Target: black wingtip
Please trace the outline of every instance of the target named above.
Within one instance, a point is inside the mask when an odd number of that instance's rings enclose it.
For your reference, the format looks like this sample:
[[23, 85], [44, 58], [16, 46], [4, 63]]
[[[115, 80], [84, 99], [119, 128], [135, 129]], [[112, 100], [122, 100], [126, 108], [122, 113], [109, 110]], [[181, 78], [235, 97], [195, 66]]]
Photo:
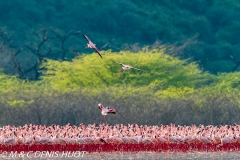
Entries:
[[87, 36], [83, 34], [81, 35], [87, 40], [88, 40]]
[[102, 55], [98, 52], [97, 52], [99, 56], [103, 59]]
[[111, 61], [117, 64], [122, 65], [122, 64], [112, 60]]

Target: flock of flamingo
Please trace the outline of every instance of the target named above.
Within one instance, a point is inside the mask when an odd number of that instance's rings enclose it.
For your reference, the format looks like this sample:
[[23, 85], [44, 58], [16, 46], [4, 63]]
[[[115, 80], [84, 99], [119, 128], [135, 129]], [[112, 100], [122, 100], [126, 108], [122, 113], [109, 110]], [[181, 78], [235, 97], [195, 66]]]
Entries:
[[[0, 151], [81, 151], [95, 152], [120, 151], [197, 151], [206, 151], [229, 150], [240, 150], [240, 125], [237, 124], [216, 126], [210, 125], [206, 126], [202, 125], [181, 126], [172, 124], [168, 125], [152, 126], [133, 124], [124, 125], [122, 124], [117, 124], [113, 126], [103, 123], [101, 124], [92, 124], [87, 125], [81, 124], [77, 126], [69, 124], [62, 126], [54, 124], [50, 126], [32, 124], [16, 127], [11, 125], [0, 127]], [[98, 106], [103, 116], [116, 113], [116, 109], [105, 107], [99, 102]], [[102, 59], [102, 56], [95, 44], [85, 35], [83, 35], [88, 42], [87, 47], [95, 49], [95, 50]], [[140, 69], [120, 63], [114, 62], [121, 65], [123, 70], [135, 69], [140, 71]]]
[[78, 126], [68, 124], [64, 126], [56, 125], [47, 126], [43, 125], [37, 125], [31, 124], [17, 127], [9, 125], [0, 128], [0, 150], [13, 151], [20, 151], [49, 150], [51, 151], [56, 150], [60, 151], [67, 150], [75, 151], [79, 150], [91, 152], [114, 151], [183, 151], [206, 151], [229, 150], [238, 150], [240, 147], [240, 125], [235, 124], [231, 125], [217, 126], [208, 125], [210, 126], [199, 125], [199, 126], [194, 125], [188, 126], [176, 126], [173, 124], [168, 125], [152, 126], [132, 124], [125, 125], [121, 124], [117, 124], [113, 126], [104, 123], [102, 124], [97, 124], [87, 125], [81, 124]]

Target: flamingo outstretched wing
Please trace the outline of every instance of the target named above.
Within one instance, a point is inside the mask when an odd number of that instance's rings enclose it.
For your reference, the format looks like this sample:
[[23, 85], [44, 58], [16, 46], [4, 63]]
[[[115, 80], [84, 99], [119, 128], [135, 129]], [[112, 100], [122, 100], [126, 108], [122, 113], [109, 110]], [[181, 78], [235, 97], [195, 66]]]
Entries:
[[105, 109], [103, 105], [100, 103], [98, 105], [100, 110], [103, 111], [101, 110]]
[[119, 63], [112, 60], [112, 62], [116, 63], [117, 64], [122, 65], [122, 66], [126, 64]]
[[132, 67], [132, 69], [139, 70], [143, 71], [140, 69], [136, 68]]
[[85, 39], [89, 42], [91, 42], [91, 41], [86, 35], [82, 34]]
[[102, 59], [103, 59], [101, 54], [97, 47], [95, 46], [94, 48], [95, 50], [99, 55]]
[[112, 108], [108, 110], [108, 113], [116, 114], [116, 110], [113, 108]]

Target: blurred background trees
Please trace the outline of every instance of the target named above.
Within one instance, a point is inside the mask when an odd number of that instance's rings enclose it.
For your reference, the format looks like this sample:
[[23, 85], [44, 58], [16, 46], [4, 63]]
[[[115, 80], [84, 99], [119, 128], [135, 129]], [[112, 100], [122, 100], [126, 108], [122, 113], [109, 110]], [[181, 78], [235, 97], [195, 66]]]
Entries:
[[[1, 102], [0, 125], [11, 124], [21, 125], [26, 123], [49, 124], [55, 123], [59, 124], [72, 123], [77, 124], [82, 123], [99, 123], [100, 115], [96, 105], [100, 102], [117, 108], [118, 114], [108, 122], [112, 123], [165, 124], [169, 123], [184, 124], [226, 124], [239, 122], [239, 99], [240, 41], [240, 18], [240, 2], [236, 0], [198, 0], [192, 1], [172, 0], [150, 1], [135, 0], [113, 1], [103, 0], [79, 1], [53, 0], [32, 1], [26, 0], [0, 1], [0, 96]], [[95, 43], [104, 55], [104, 59], [100, 59], [91, 49], [86, 49], [86, 40], [82, 37], [82, 33], [87, 35]], [[143, 70], [143, 72], [133, 71], [122, 72], [120, 65], [115, 64], [112, 60], [134, 66]]]
[[[240, 71], [237, 62], [240, 62], [239, 50], [240, 52], [240, 33], [239, 29], [240, 25], [240, 2], [236, 0], [198, 0], [191, 2], [187, 1], [175, 0], [150, 1], [146, 2], [141, 0], [129, 0], [119, 1], [115, 0], [109, 1], [105, 0], [79, 1], [52, 0], [51, 2], [46, 0], [29, 2], [28, 0], [17, 1], [17, 0], [5, 1], [0, 2], [0, 26], [6, 27], [6, 32], [12, 34], [11, 40], [18, 46], [22, 46], [26, 43], [38, 43], [37, 39], [31, 33], [40, 29], [40, 24], [47, 28], [58, 29], [63, 35], [67, 34], [71, 31], [80, 31], [89, 36], [100, 48], [110, 40], [115, 39], [105, 49], [111, 49], [115, 51], [126, 49], [134, 49], [130, 46], [136, 44], [141, 48], [144, 46], [151, 45], [157, 41], [162, 44], [168, 44], [175, 48], [173, 53], [183, 59], [190, 59], [197, 62], [203, 70], [216, 74], [220, 72]], [[67, 40], [65, 45], [71, 44], [78, 47], [79, 54], [86, 53], [90, 53], [90, 51], [84, 49], [85, 39], [75, 37]], [[67, 53], [66, 59], [73, 58], [73, 55]], [[34, 58], [30, 60], [35, 62]]]

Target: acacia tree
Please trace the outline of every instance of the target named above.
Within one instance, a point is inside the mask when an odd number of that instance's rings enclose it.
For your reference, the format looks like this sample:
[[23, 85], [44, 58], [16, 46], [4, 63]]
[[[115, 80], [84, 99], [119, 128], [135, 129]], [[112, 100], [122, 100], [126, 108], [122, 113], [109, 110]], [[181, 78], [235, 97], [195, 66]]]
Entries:
[[24, 79], [38, 80], [41, 75], [39, 70], [44, 69], [40, 67], [43, 61], [47, 59], [57, 59], [62, 61], [66, 60], [66, 56], [67, 52], [71, 52], [78, 53], [77, 49], [73, 49], [73, 46], [65, 45], [67, 40], [71, 37], [75, 36], [75, 37], [81, 33], [80, 31], [71, 31], [66, 34], [62, 34], [59, 30], [48, 28], [42, 26], [38, 31], [34, 31], [30, 34], [32, 39], [37, 39], [33, 42], [29, 40], [25, 42], [19, 47], [13, 44], [12, 35], [7, 33], [6, 28], [1, 28], [0, 33], [0, 37], [2, 42], [0, 50], [1, 52], [1, 60], [6, 62], [5, 63], [1, 63], [3, 68], [8, 72], [6, 73], [14, 74], [18, 75], [19, 78]]
[[8, 73], [13, 74], [17, 73], [21, 79], [22, 77], [23, 79], [23, 70], [21, 66], [19, 61], [18, 60], [18, 55], [21, 53], [22, 49], [21, 47], [17, 47], [17, 46], [13, 44], [13, 42], [11, 38], [12, 34], [7, 34], [6, 29], [7, 28], [1, 28], [0, 31], [1, 46], [0, 49], [0, 56], [1, 64], [0, 62], [2, 68], [5, 68], [5, 71]]

